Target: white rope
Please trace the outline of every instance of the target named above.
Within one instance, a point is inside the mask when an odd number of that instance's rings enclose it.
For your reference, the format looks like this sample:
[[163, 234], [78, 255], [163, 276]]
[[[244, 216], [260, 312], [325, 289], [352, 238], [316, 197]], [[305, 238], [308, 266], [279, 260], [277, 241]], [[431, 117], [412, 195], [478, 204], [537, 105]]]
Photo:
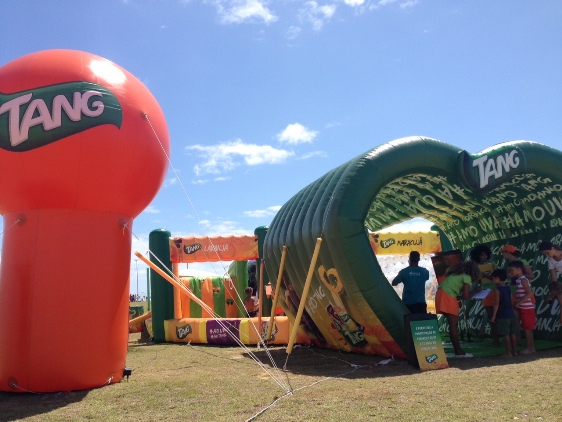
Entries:
[[[18, 385], [14, 382], [13, 381], [9, 383], [9, 387], [15, 390], [20, 390], [24, 392], [29, 393], [40, 395], [45, 394], [50, 394], [53, 392], [39, 392], [28, 390]], [[113, 380], [113, 376], [110, 376], [104, 383], [97, 386], [91, 387], [89, 388], [94, 389], [99, 388], [104, 386], [107, 385], [111, 384], [112, 380]], [[63, 390], [59, 391], [62, 392]]]
[[[289, 386], [285, 384], [281, 377], [278, 377], [264, 365], [254, 353], [244, 344], [242, 340], [231, 333], [229, 324], [223, 320], [221, 316], [216, 314], [210, 306], [203, 302], [199, 305], [212, 316], [223, 330], [227, 333], [229, 333], [230, 338], [250, 356], [284, 391], [289, 391]], [[191, 289], [183, 283], [183, 281], [178, 277], [151, 251], [147, 248], [149, 254], [161, 265], [161, 269], [191, 293], [195, 295]], [[275, 372], [280, 372], [275, 363], [265, 344], [263, 344], [267, 354], [272, 362], [272, 366], [278, 371]], [[261, 338], [260, 334], [255, 326], [252, 323], [251, 325], [258, 335], [259, 338]], [[132, 235], [142, 244], [143, 242], [131, 231]], [[237, 291], [238, 298], [241, 299], [240, 297]], [[130, 230], [127, 226], [126, 228]]]
[[[173, 164], [152, 124], [148, 115], [143, 113], [144, 118], [146, 119], [159, 143], [162, 150], [183, 192], [195, 214], [200, 224], [202, 221], [178, 173]], [[269, 375], [287, 392], [289, 388], [281, 379], [281, 377], [276, 377], [271, 373], [242, 341], [231, 334], [230, 337], [254, 359], [262, 368]], [[262, 346], [270, 360], [274, 369], [279, 372], [280, 371], [277, 367], [260, 332], [261, 328], [251, 324], [259, 339], [259, 345]], [[206, 303], [204, 309], [216, 319], [218, 323], [225, 331], [230, 333], [227, 326], [214, 311]], [[211, 237], [205, 234], [218, 261], [222, 263], [219, 253], [218, 248], [214, 248]], [[236, 289], [235, 289], [238, 300], [237, 302], [237, 308], [240, 310], [239, 302], [247, 313], [247, 310], [240, 295]], [[177, 277], [173, 274], [169, 275], [191, 292], [191, 290]], [[223, 274], [227, 274], [228, 270], [223, 263]], [[167, 268], [157, 257], [156, 258], [164, 268]], [[208, 258], [207, 250], [202, 252]], [[214, 268], [211, 259], [209, 259], [212, 268]], [[150, 250], [146, 248], [150, 253], [154, 256]], [[139, 237], [135, 237], [140, 241]]]
[[[169, 165], [173, 172], [180, 185], [183, 192], [196, 216], [198, 222], [201, 223], [202, 221], [181, 179], [170, 158], [160, 140], [160, 139], [153, 126], [148, 115], [145, 113], [143, 113], [144, 118], [146, 119], [150, 126], [155, 136], [158, 141], [163, 152], [165, 156], [168, 161]], [[218, 262], [222, 262], [217, 248], [215, 248], [209, 235], [205, 233], [205, 235], [208, 239], [212, 250], [213, 250]], [[223, 274], [228, 272], [226, 266], [222, 264], [223, 270]], [[214, 269], [211, 258], [209, 262], [214, 271]], [[208, 258], [207, 250], [202, 253]], [[206, 232], [204, 226], [200, 224], [204, 231]]]
[[2, 236], [5, 232], [9, 230], [16, 225], [22, 220], [19, 219], [17, 220], [11, 224], [11, 225], [1, 232], [0, 231], [0, 236]]
[[282, 399], [292, 395], [297, 392], [304, 389], [312, 387], [318, 384], [329, 380], [341, 378], [342, 377], [353, 373], [361, 368], [370, 368], [372, 365], [361, 365], [353, 364], [344, 360], [339, 358], [326, 356], [315, 352], [311, 348], [307, 347], [313, 354], [327, 358], [339, 360], [340, 361], [351, 366], [351, 370], [337, 375], [328, 377], [324, 377], [316, 381], [304, 386], [294, 389], [292, 389], [284, 395], [280, 397], [276, 398], [268, 405], [248, 419], [247, 418], [246, 422], [251, 422], [271, 408], [278, 402]]

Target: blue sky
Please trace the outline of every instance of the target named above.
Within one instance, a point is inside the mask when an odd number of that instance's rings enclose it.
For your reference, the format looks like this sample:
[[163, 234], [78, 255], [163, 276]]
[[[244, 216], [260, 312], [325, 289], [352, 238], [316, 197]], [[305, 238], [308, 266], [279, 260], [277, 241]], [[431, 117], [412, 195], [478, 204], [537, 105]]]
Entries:
[[[94, 2], [3, 0], [0, 18], [0, 66], [30, 52], [58, 48], [82, 50], [107, 58], [131, 72], [146, 85], [159, 102], [167, 119], [171, 142], [171, 167], [164, 185], [150, 206], [134, 221], [134, 248], [146, 253], [148, 233], [155, 228], [166, 228], [174, 235], [251, 234], [257, 226], [269, 225], [276, 211], [300, 189], [337, 166], [378, 145], [401, 137], [420, 135], [436, 138], [474, 153], [500, 142], [525, 139], [562, 149], [562, 3], [558, 1], [463, 1], [391, 0], [302, 1], [220, 0], [98, 0]], [[145, 292], [145, 266], [139, 264], [140, 292]], [[132, 261], [131, 292], [136, 292], [136, 263]], [[209, 270], [220, 274], [223, 267], [214, 265]]]

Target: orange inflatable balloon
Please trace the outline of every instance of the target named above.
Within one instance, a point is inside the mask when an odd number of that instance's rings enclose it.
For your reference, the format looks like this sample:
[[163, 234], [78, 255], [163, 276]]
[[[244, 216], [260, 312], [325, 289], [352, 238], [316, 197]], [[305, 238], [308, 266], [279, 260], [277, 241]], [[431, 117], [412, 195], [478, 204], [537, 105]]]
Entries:
[[108, 60], [88, 53], [66, 50], [48, 50], [21, 57], [0, 68], [0, 212], [5, 217], [0, 278], [0, 337], [4, 345], [0, 350], [0, 390], [16, 392], [50, 392], [88, 389], [120, 381], [123, 375], [128, 341], [128, 308], [132, 221], [156, 195], [166, 175], [169, 152], [169, 138], [164, 116], [156, 100], [144, 85], [130, 73]]

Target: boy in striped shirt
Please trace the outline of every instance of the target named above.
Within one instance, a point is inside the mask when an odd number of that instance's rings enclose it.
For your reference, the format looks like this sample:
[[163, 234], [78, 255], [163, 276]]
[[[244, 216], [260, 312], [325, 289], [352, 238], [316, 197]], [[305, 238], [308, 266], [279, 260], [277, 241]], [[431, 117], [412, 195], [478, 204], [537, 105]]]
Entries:
[[531, 298], [533, 294], [529, 280], [524, 276], [525, 266], [521, 261], [518, 260], [508, 263], [508, 276], [516, 279], [516, 299], [514, 306], [519, 312], [521, 324], [521, 329], [525, 332], [526, 346], [520, 353], [525, 354], [535, 353], [533, 331], [536, 327], [536, 317], [535, 308]]

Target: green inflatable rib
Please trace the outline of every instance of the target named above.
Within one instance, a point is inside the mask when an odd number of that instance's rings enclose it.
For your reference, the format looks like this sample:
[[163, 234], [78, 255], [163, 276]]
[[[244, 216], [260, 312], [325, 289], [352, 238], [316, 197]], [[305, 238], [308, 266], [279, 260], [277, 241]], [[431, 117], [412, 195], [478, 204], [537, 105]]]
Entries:
[[[272, 282], [276, 282], [283, 245], [289, 247], [282, 279], [280, 301], [286, 313], [293, 319], [296, 315], [317, 238], [322, 238], [322, 243], [301, 323], [302, 330], [318, 346], [370, 354], [404, 356], [405, 344], [404, 316], [408, 312], [382, 272], [369, 241], [367, 230], [376, 231], [418, 216], [430, 220], [444, 232], [454, 247], [466, 253], [476, 244], [485, 243], [493, 249], [495, 266], [506, 267], [499, 251], [506, 243], [516, 245], [536, 271], [532, 284], [537, 300], [537, 338], [562, 340], [557, 310], [559, 305], [546, 303], [548, 280], [546, 258], [537, 252], [539, 241], [548, 240], [560, 245], [562, 233], [562, 152], [534, 142], [518, 141], [500, 144], [474, 155], [442, 142], [427, 138], [413, 137], [393, 141], [375, 148], [334, 169], [303, 189], [284, 205], [273, 220], [265, 237], [263, 255]], [[468, 328], [485, 335], [486, 325], [481, 307], [472, 306]]]

